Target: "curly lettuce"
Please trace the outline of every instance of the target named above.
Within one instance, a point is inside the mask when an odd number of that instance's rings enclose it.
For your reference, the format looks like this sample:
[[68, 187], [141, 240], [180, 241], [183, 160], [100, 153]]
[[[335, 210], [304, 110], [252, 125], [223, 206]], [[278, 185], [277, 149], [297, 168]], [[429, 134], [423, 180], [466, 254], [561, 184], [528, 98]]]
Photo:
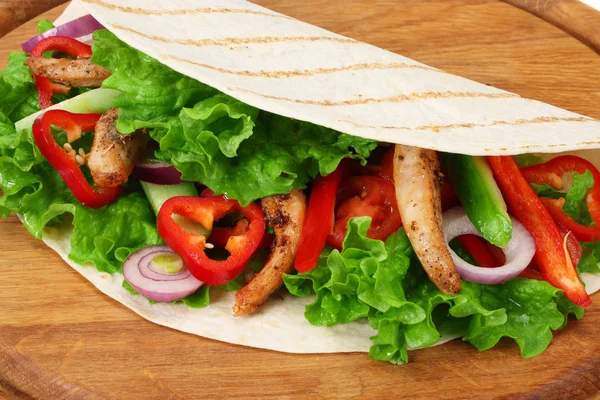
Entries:
[[552, 338], [552, 331], [565, 326], [567, 315], [573, 312], [578, 319], [583, 315], [583, 309], [577, 307], [565, 298], [560, 291], [546, 282], [519, 278], [500, 285], [485, 285], [464, 281], [462, 291], [454, 296], [443, 294], [430, 282], [415, 256], [403, 229], [392, 235], [384, 242], [367, 238], [366, 233], [370, 224], [370, 218], [362, 217], [350, 220], [342, 251], [334, 250], [325, 252], [319, 260], [317, 267], [308, 273], [284, 276], [285, 285], [291, 293], [297, 296], [315, 295], [315, 301], [306, 306], [305, 317], [313, 325], [329, 326], [365, 318], [378, 333], [372, 337], [373, 344], [369, 353], [372, 358], [398, 364], [408, 363], [408, 350], [432, 346], [448, 333], [459, 335], [481, 351], [493, 347], [503, 336], [515, 339], [524, 358], [537, 356], [547, 348]]

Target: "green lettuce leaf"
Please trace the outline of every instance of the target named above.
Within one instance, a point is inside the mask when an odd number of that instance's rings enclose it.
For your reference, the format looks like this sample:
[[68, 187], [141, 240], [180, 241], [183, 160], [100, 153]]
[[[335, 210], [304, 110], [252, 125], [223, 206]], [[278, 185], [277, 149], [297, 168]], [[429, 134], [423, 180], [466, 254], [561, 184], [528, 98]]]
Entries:
[[92, 209], [78, 205], [72, 222], [74, 227], [71, 242], [72, 249], [69, 255], [70, 259], [80, 264], [93, 263], [98, 270], [111, 273], [121, 271], [123, 261], [133, 252], [148, 246], [163, 243], [156, 229], [155, 216], [145, 196], [139, 191], [128, 190], [115, 202], [100, 209]]
[[575, 221], [583, 225], [592, 225], [592, 220], [587, 207], [586, 194], [594, 185], [594, 180], [591, 172], [586, 170], [584, 174], [573, 173], [573, 185], [567, 192], [565, 196], [565, 203], [562, 210]]
[[115, 35], [106, 30], [97, 30], [92, 37], [98, 42], [93, 45], [92, 62], [98, 64], [111, 71], [112, 75], [103, 82], [103, 87], [116, 89], [123, 93], [115, 99], [115, 107], [119, 108], [119, 116], [117, 127], [121, 133], [130, 133], [136, 130], [136, 121], [153, 122], [166, 122], [171, 118], [177, 116], [183, 107], [190, 107], [202, 100], [216, 93], [216, 90], [193, 79], [183, 75], [160, 63], [154, 59], [120, 41]]
[[50, 20], [46, 19], [42, 19], [37, 22], [37, 27], [39, 35], [40, 34], [44, 33], [54, 28], [55, 28], [55, 26]]
[[24, 63], [28, 56], [25, 52], [13, 52], [8, 57], [8, 64], [6, 68], [0, 72], [0, 93], [3, 93], [0, 97], [0, 112], [4, 113], [13, 123], [39, 110], [37, 90], [29, 69]]
[[521, 154], [519, 155], [514, 155], [513, 157], [518, 166], [521, 168], [538, 164], [543, 163], [547, 160], [534, 154]]
[[295, 188], [302, 188], [319, 173], [324, 176], [332, 172], [344, 157], [356, 158], [364, 162], [376, 145], [374, 141], [353, 137], [311, 124], [261, 112], [259, 118], [257, 110], [223, 94], [219, 94], [198, 103], [192, 109], [184, 108], [178, 118], [171, 120], [169, 128], [156, 128], [151, 135], [160, 143], [160, 151], [156, 153], [157, 157], [173, 165], [181, 172], [185, 180], [202, 182], [217, 194], [225, 194], [245, 205], [257, 199], [276, 194], [288, 193]]
[[593, 223], [587, 207], [586, 194], [588, 190], [592, 188], [594, 184], [594, 180], [590, 171], [587, 171], [583, 174], [573, 173], [572, 176], [573, 181], [572, 185], [566, 193], [558, 191], [554, 188], [548, 185], [530, 184], [538, 196], [542, 197], [557, 198], [565, 197], [565, 203], [562, 210], [575, 221], [583, 225], [592, 225]]
[[579, 308], [565, 302], [560, 290], [553, 287], [546, 282], [521, 278], [517, 278], [501, 285], [481, 285], [481, 304], [488, 309], [504, 309], [506, 313], [506, 323], [487, 326], [480, 315], [474, 315], [464, 338], [480, 350], [485, 350], [495, 346], [502, 337], [512, 337], [520, 347], [522, 357], [529, 358], [541, 354], [548, 346], [552, 339], [551, 330], [561, 329], [566, 323], [566, 315], [574, 309], [578, 316], [583, 316], [583, 309]]
[[305, 297], [315, 292], [315, 301], [306, 307], [305, 316], [311, 324], [326, 326], [367, 318], [377, 333], [372, 339], [373, 343], [369, 353], [372, 358], [398, 364], [407, 363], [409, 349], [428, 347], [438, 342], [443, 333], [459, 334], [481, 351], [494, 346], [501, 337], [511, 337], [518, 343], [523, 357], [530, 357], [540, 354], [549, 344], [552, 338], [551, 331], [563, 327], [569, 314], [574, 313], [579, 319], [584, 311], [575, 306], [555, 288], [545, 282], [518, 278], [501, 285], [485, 285], [464, 281], [461, 292], [454, 296], [443, 294], [430, 282], [415, 256], [403, 230], [391, 235], [385, 242], [369, 239], [365, 236], [371, 219], [363, 217], [350, 220], [342, 251], [328, 250], [320, 258], [316, 268], [308, 273], [284, 276], [284, 282], [291, 294]]
[[593, 243], [581, 243], [583, 252], [582, 257], [577, 267], [578, 271], [581, 273], [596, 273], [600, 274], [600, 242], [595, 242]]

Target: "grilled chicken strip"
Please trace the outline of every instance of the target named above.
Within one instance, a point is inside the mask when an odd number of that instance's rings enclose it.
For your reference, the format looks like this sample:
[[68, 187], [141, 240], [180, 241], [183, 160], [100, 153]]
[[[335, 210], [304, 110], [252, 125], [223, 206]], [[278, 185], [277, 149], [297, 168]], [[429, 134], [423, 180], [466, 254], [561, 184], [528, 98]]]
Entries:
[[435, 151], [426, 149], [396, 144], [393, 164], [397, 203], [406, 233], [414, 250], [430, 279], [445, 294], [455, 294], [459, 292], [461, 287], [461, 281], [454, 262], [449, 252], [442, 229], [442, 215], [440, 194], [441, 180], [441, 175], [439, 171], [439, 163]]
[[146, 130], [139, 130], [133, 133], [126, 135], [119, 133], [116, 127], [115, 122], [118, 116], [118, 109], [110, 109], [97, 121], [92, 147], [89, 153], [86, 157], [86, 161], [92, 175], [95, 185], [100, 188], [119, 186], [127, 182], [128, 178], [132, 171], [135, 164], [143, 153], [148, 140], [148, 136]]
[[48, 78], [54, 81], [70, 87], [100, 87], [103, 81], [111, 75], [109, 71], [98, 65], [91, 62], [89, 58], [71, 59], [63, 58], [57, 59], [53, 58], [35, 57], [31, 57], [23, 63], [29, 67], [33, 75], [37, 75]]
[[236, 293], [236, 303], [233, 309], [235, 316], [248, 315], [253, 313], [283, 284], [282, 275], [291, 271], [298, 248], [306, 210], [306, 199], [302, 191], [294, 190], [288, 195], [280, 195], [272, 196], [262, 199], [262, 207], [269, 225], [274, 228], [275, 236], [270, 255], [264, 267], [249, 283]]

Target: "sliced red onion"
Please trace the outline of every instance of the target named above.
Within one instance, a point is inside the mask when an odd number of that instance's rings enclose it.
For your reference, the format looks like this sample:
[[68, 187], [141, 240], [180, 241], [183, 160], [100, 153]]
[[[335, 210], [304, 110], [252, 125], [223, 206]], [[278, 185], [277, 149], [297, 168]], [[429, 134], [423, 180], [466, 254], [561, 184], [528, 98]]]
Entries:
[[32, 38], [25, 42], [21, 46], [24, 52], [30, 53], [36, 44], [43, 39], [54, 36], [67, 36], [75, 39], [85, 37], [86, 40], [91, 40], [88, 36], [97, 30], [104, 29], [104, 26], [99, 23], [92, 15], [86, 15], [72, 21], [65, 23]]
[[[140, 272], [143, 276], [149, 279], [161, 281], [180, 280], [187, 278], [191, 273], [184, 265], [182, 259], [169, 248], [166, 246], [159, 246], [162, 247], [166, 247], [166, 249], [160, 249], [146, 255], [139, 260]], [[163, 269], [161, 270], [160, 262], [154, 260], [167, 257], [171, 258], [175, 261], [170, 261], [178, 267], [171, 272], [167, 272]], [[162, 267], [164, 267], [164, 263], [162, 263]]]
[[[170, 302], [184, 298], [194, 293], [202, 286], [203, 282], [197, 280], [183, 264], [179, 256], [166, 245], [156, 245], [144, 248], [130, 255], [125, 261], [123, 267], [124, 279], [139, 293], [145, 297], [158, 302]], [[169, 273], [164, 264], [175, 265], [175, 273]]]
[[[530, 263], [536, 251], [535, 244], [532, 236], [522, 224], [515, 219], [511, 217], [513, 227], [512, 238], [504, 249], [502, 249], [506, 257], [506, 264], [497, 268], [484, 268], [473, 265], [463, 260], [451, 249], [449, 249], [452, 257], [456, 265], [459, 275], [465, 280], [484, 284], [496, 284], [505, 282], [519, 275]], [[462, 208], [458, 207], [447, 211], [443, 214], [443, 229], [447, 243], [448, 242], [460, 235], [471, 234], [482, 237], [467, 216]]]
[[181, 179], [181, 174], [174, 166], [167, 164], [155, 159], [147, 158], [136, 164], [132, 173], [134, 176], [142, 181], [162, 185], [168, 185], [179, 184], [183, 182]]

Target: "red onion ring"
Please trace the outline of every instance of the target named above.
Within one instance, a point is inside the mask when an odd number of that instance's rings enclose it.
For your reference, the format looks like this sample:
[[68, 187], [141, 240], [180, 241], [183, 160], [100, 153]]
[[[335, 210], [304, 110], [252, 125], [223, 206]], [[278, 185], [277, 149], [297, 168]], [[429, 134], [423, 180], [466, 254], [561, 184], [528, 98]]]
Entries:
[[[506, 257], [506, 264], [497, 268], [484, 268], [473, 265], [460, 258], [453, 250], [449, 248], [452, 257], [456, 265], [459, 274], [464, 280], [485, 284], [496, 284], [505, 282], [519, 275], [530, 263], [536, 251], [535, 244], [532, 236], [522, 224], [515, 219], [511, 217], [513, 227], [512, 238], [504, 249], [502, 249]], [[443, 229], [447, 243], [458, 236], [466, 234], [471, 234], [482, 237], [467, 216], [462, 208], [458, 207], [447, 211], [443, 214]]]
[[133, 170], [132, 175], [142, 181], [162, 185], [170, 185], [179, 184], [183, 182], [181, 179], [181, 174], [174, 166], [167, 164], [155, 159], [147, 158], [137, 163]]
[[[167, 250], [159, 249], [147, 254], [140, 259], [138, 263], [141, 274], [148, 279], [160, 281], [173, 281], [186, 279], [191, 273], [187, 268], [176, 274], [172, 274], [155, 270], [151, 266], [154, 258], [161, 255], [172, 255], [175, 253], [166, 246]], [[155, 248], [160, 246], [151, 246]]]
[[204, 283], [193, 277], [188, 269], [184, 267], [183, 271], [173, 274], [164, 273], [151, 269], [151, 264], [156, 256], [163, 255], [174, 255], [178, 257], [167, 245], [156, 245], [144, 248], [130, 255], [125, 261], [123, 267], [123, 275], [125, 280], [139, 293], [145, 297], [158, 302], [170, 302], [184, 298], [196, 292]]
[[26, 53], [30, 53], [36, 44], [43, 39], [54, 36], [65, 36], [77, 39], [89, 35], [99, 29], [104, 29], [104, 26], [99, 23], [92, 15], [86, 15], [72, 21], [65, 23], [32, 38], [22, 44], [21, 47]]

